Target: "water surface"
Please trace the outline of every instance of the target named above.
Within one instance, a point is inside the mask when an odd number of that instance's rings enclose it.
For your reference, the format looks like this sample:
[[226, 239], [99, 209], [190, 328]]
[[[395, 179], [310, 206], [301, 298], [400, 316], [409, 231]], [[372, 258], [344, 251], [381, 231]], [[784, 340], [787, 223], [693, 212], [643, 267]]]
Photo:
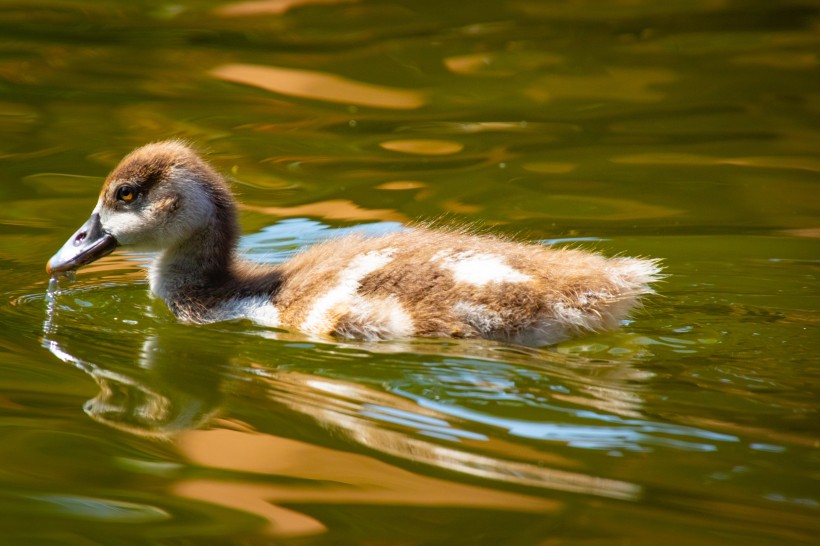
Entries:
[[[445, 4], [425, 1], [73, 2], [0, 2], [0, 435], [0, 542], [11, 544], [796, 544], [814, 543], [820, 531], [818, 469], [820, 205], [820, 9], [812, 2], [556, 2], [532, 0]], [[351, 231], [387, 232], [415, 219], [477, 225], [532, 241], [663, 259], [668, 275], [646, 307], [619, 330], [540, 349], [483, 341], [423, 340], [371, 343], [319, 340], [242, 323], [182, 326], [148, 293], [142, 270], [152, 256], [118, 253], [86, 268], [49, 298], [44, 262], [89, 214], [105, 175], [132, 147], [172, 136], [192, 140], [231, 181], [242, 201], [243, 249], [255, 260], [278, 263], [308, 244]]]

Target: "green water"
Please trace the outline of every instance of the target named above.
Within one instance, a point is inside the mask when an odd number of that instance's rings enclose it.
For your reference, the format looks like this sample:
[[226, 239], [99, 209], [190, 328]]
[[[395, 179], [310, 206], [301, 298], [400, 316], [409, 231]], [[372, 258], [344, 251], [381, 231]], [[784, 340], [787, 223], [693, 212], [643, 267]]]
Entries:
[[[0, 544], [449, 545], [814, 544], [820, 534], [820, 399], [818, 270], [820, 263], [820, 8], [816, 3], [739, 0], [434, 2], [426, 1], [158, 2], [0, 1]], [[480, 341], [342, 343], [265, 330], [244, 322], [184, 327], [148, 294], [142, 270], [150, 256], [119, 253], [87, 268], [49, 300], [44, 262], [88, 216], [104, 176], [130, 148], [170, 136], [194, 141], [232, 181], [242, 201], [243, 246], [254, 259], [276, 262], [311, 243], [349, 230], [391, 231], [407, 220], [442, 218], [445, 224], [476, 223], [527, 239], [663, 259], [669, 276], [642, 312], [616, 332], [537, 349]]]

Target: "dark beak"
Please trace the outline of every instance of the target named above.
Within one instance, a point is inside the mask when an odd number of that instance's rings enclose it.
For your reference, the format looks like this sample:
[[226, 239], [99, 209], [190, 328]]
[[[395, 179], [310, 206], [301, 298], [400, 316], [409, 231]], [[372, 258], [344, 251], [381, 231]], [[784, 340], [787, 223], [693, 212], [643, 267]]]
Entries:
[[47, 273], [52, 275], [73, 270], [92, 262], [109, 254], [115, 249], [118, 243], [114, 237], [103, 230], [98, 213], [94, 213], [66, 242], [63, 246], [49, 261], [46, 267]]

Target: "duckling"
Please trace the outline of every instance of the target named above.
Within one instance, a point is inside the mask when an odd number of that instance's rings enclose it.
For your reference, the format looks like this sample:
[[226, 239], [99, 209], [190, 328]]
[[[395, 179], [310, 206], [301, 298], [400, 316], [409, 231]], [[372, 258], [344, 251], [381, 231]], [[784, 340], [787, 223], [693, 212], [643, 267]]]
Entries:
[[303, 251], [286, 263], [272, 266], [247, 262], [236, 251], [239, 234], [236, 203], [225, 179], [185, 143], [173, 140], [144, 145], [127, 155], [106, 179], [90, 218], [47, 263], [47, 272], [55, 277], [103, 257], [120, 247], [157, 253], [148, 273], [151, 293], [161, 298], [180, 321], [198, 324], [245, 318], [268, 327], [298, 330], [307, 334], [373, 340], [416, 336], [435, 337], [484, 338], [533, 345], [551, 344], [588, 332], [613, 329], [637, 306], [644, 295], [654, 293], [650, 284], [661, 277], [658, 260], [621, 257], [609, 258], [585, 251], [524, 244], [493, 235], [477, 235], [463, 229], [438, 230], [420, 226], [377, 237], [355, 235], [332, 239]]

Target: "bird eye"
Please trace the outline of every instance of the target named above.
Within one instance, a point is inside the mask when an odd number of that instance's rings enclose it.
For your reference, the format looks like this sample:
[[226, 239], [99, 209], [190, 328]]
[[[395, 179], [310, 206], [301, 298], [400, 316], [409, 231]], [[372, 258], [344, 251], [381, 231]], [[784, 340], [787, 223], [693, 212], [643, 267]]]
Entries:
[[118, 188], [116, 192], [116, 199], [122, 202], [128, 203], [133, 201], [137, 195], [137, 190], [133, 187], [129, 185], [125, 185]]

